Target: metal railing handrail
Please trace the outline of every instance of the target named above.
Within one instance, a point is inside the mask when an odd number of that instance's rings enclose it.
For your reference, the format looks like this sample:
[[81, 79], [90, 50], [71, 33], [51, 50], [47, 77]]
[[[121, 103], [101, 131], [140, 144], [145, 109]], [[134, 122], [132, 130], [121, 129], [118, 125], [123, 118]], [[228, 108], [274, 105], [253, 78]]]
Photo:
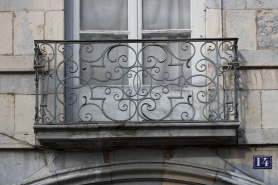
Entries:
[[191, 38], [189, 39], [128, 39], [120, 40], [122, 39], [112, 40], [108, 40], [110, 39], [104, 40], [34, 40], [34, 43], [55, 43], [60, 44], [65, 43], [63, 44], [68, 44], [73, 43], [71, 44], [78, 43], [84, 44], [87, 43], [150, 43], [157, 42], [161, 43], [161, 42], [165, 43], [170, 42], [202, 42], [229, 41], [235, 41], [236, 45], [238, 41], [238, 38]]

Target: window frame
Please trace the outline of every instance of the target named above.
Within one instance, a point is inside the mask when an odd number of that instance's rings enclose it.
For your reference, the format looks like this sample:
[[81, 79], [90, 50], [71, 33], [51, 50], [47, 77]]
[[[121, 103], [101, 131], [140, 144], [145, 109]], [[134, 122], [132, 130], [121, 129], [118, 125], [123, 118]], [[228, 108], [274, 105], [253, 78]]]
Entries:
[[[142, 0], [128, 0], [128, 31], [108, 30], [80, 30], [80, 0], [70, 0], [66, 1], [66, 16], [69, 16], [72, 20], [69, 22], [65, 21], [65, 26], [66, 30], [70, 30], [68, 34], [66, 32], [66, 40], [80, 40], [80, 34], [105, 34], [124, 35], [128, 35], [128, 39], [142, 39], [142, 34], [164, 34], [191, 33], [191, 38], [205, 38], [206, 32], [206, 0], [190, 0], [191, 25], [191, 29], [176, 29], [154, 30], [143, 30], [142, 27]], [[191, 82], [197, 85], [205, 83], [203, 79], [193, 78]], [[203, 118], [200, 110], [203, 108], [201, 107], [196, 107], [197, 111], [195, 117], [197, 119]], [[197, 52], [192, 60], [192, 63], [197, 63], [196, 58], [201, 58], [201, 53]], [[196, 68], [192, 67], [191, 75], [201, 74]], [[73, 47], [73, 52], [78, 53], [80, 45], [76, 44]], [[130, 44], [130, 46], [137, 49], [143, 46], [139, 44]], [[77, 85], [81, 85], [79, 79], [74, 79], [72, 83]], [[199, 88], [193, 87], [192, 92], [193, 94], [201, 90]], [[73, 59], [75, 61], [79, 61], [79, 56], [74, 54]], [[198, 102], [197, 96], [193, 96], [192, 102]], [[195, 45], [196, 49], [201, 47], [201, 43], [196, 43]], [[136, 85], [130, 80], [128, 85]], [[78, 68], [77, 74], [81, 75], [80, 74], [81, 72], [80, 68]], [[200, 62], [200, 66], [202, 64], [206, 65], [206, 62]], [[137, 12], [136, 16], [130, 12]], [[206, 91], [207, 90], [204, 86], [203, 90]], [[131, 60], [132, 62], [132, 56], [129, 56]], [[138, 26], [138, 32], [137, 29], [137, 24], [141, 26]], [[67, 12], [69, 10], [73, 12]]]
[[[72, 2], [73, 9], [72, 7], [73, 13], [73, 23], [72, 27], [73, 29], [72, 40], [80, 40], [80, 36], [83, 34], [88, 34], [119, 35], [127, 35], [129, 39], [142, 39], [143, 34], [174, 34], [187, 33], [191, 33], [191, 38], [205, 38], [205, 4], [206, 4], [205, 0], [201, 0], [197, 1], [193, 0], [190, 0], [191, 28], [189, 29], [172, 29], [150, 30], [142, 30], [143, 25], [142, 16], [142, 6], [143, 0], [128, 0], [128, 31], [122, 30], [80, 30], [80, 0], [76, 0]], [[140, 44], [136, 45], [137, 44], [129, 44], [138, 51], [138, 48], [142, 47]], [[80, 45], [74, 45], [73, 49], [77, 54]], [[77, 78], [73, 83], [79, 86], [80, 82]], [[78, 54], [73, 57], [74, 61], [78, 61]], [[192, 68], [192, 76], [198, 72]], [[128, 85], [132, 85], [132, 80], [130, 80]], [[79, 74], [82, 72], [80, 70], [76, 72]], [[133, 56], [128, 56], [132, 59]], [[68, 29], [66, 23], [66, 29]]]
[[[79, 40], [81, 34], [103, 34], [107, 35], [111, 34], [116, 35], [127, 35], [129, 40], [130, 39], [142, 39], [142, 35], [145, 34], [162, 34], [160, 33], [167, 34], [192, 33], [192, 25], [193, 19], [191, 18], [191, 28], [189, 29], [172, 29], [150, 30], [143, 30], [142, 27], [143, 23], [142, 18], [142, 0], [128, 0], [128, 31], [122, 30], [80, 30], [80, 0], [77, 1], [73, 1], [75, 2], [75, 7], [74, 11], [77, 11], [76, 14], [79, 14], [79, 18], [76, 21], [76, 22], [78, 26], [75, 27], [76, 35], [74, 35], [74, 40]], [[195, 1], [194, 0], [190, 0], [190, 4], [191, 4]], [[190, 9], [197, 7], [191, 5]], [[136, 14], [130, 12], [137, 12]], [[191, 12], [191, 16], [192, 18], [192, 10]]]

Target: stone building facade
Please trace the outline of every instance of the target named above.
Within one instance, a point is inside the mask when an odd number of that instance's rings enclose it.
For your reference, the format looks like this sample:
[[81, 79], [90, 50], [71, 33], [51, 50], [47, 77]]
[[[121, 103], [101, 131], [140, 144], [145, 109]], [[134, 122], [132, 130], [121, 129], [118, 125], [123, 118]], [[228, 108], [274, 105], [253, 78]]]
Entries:
[[[203, 12], [202, 17], [205, 21], [202, 32], [206, 33], [194, 38], [240, 38], [238, 43], [240, 70], [239, 95], [239, 113], [240, 125], [237, 131], [237, 143], [232, 145], [228, 144], [219, 146], [201, 145], [192, 146], [181, 144], [174, 146], [125, 146], [109, 149], [103, 148], [95, 151], [54, 149], [39, 143], [34, 132], [35, 96], [35, 78], [33, 66], [34, 58], [34, 40], [65, 40], [65, 0], [0, 0], [0, 118], [0, 184], [6, 185], [11, 184], [163, 184], [267, 184], [273, 185], [278, 184], [278, 123], [278, 26], [278, 1], [272, 0], [197, 0]], [[254, 155], [265, 155], [272, 156], [272, 169], [253, 169], [253, 159]]]

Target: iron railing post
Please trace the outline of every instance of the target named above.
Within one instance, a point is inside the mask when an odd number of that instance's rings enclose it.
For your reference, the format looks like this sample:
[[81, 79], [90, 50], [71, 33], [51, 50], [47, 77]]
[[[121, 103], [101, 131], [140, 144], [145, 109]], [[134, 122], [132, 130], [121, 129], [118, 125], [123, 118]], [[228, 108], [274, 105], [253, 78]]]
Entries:
[[239, 78], [240, 75], [239, 74], [238, 68], [241, 66], [239, 66], [238, 57], [238, 48], [237, 41], [238, 40], [234, 41], [234, 47], [233, 45], [235, 55], [235, 59], [234, 63], [235, 61], [233, 68], [234, 66], [234, 93], [235, 109], [235, 113], [234, 117], [235, 121], [239, 121], [238, 104], [238, 96]]
[[34, 62], [35, 78], [35, 94], [36, 92], [35, 99], [36, 99], [35, 102], [35, 124], [38, 124], [39, 122], [39, 113], [38, 106], [39, 108], [38, 95], [39, 92], [38, 91], [39, 75], [38, 68], [36, 66], [38, 65], [39, 61], [39, 49], [38, 44], [35, 44], [34, 53], [35, 53], [34, 56]]

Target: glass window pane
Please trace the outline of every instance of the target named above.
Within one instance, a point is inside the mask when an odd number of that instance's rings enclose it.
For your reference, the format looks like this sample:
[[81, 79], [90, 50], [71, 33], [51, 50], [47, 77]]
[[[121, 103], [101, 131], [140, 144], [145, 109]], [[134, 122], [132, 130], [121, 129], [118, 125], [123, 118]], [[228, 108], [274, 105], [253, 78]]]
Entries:
[[[106, 49], [117, 43], [95, 43], [97, 44], [85, 45], [81, 49], [81, 57], [80, 55], [81, 61], [80, 60], [81, 68], [81, 77], [86, 81], [90, 80], [90, 85], [123, 85], [121, 84], [128, 85], [128, 78], [124, 76], [127, 70], [123, 68], [128, 66], [128, 61], [126, 61], [124, 57], [127, 56], [128, 58], [128, 48], [124, 46], [117, 47], [112, 49], [109, 53], [107, 52], [103, 54]], [[109, 40], [120, 39], [127, 39], [127, 36], [119, 35], [81, 35], [81, 40], [104, 40], [111, 39]], [[88, 61], [93, 61], [97, 59], [100, 59], [95, 62], [85, 62]], [[84, 84], [84, 81], [81, 81], [81, 84]], [[103, 64], [102, 60], [101, 56], [103, 56]], [[92, 65], [97, 66], [99, 67], [93, 67]]]
[[190, 0], [143, 0], [143, 30], [151, 30], [172, 29], [190, 29]]
[[[146, 47], [143, 51], [143, 62], [142, 60], [143, 65], [147, 67], [152, 67], [147, 70], [146, 74], [150, 74], [147, 76], [143, 76], [143, 84], [147, 85], [154, 84], [158, 85], [159, 84], [181, 84], [185, 83], [184, 78], [186, 79], [191, 76], [191, 68], [186, 67], [187, 61], [182, 61], [177, 59], [170, 53], [164, 50], [160, 47], [155, 46]], [[164, 45], [171, 50], [171, 51], [177, 58], [181, 59], [185, 59], [190, 58], [191, 54], [191, 46], [188, 44], [183, 44], [183, 42], [171, 42], [169, 43], [155, 43], [157, 44]], [[142, 39], [187, 39], [191, 37], [190, 32], [185, 34], [156, 34], [144, 35]], [[167, 66], [171, 63], [171, 59], [173, 64], [179, 64], [184, 63], [183, 67], [179, 66]], [[183, 75], [181, 72], [181, 67], [183, 71]], [[155, 64], [156, 60], [160, 61]], [[149, 45], [148, 43], [143, 46]], [[164, 61], [165, 57], [167, 59]], [[188, 80], [191, 82], [191, 79]]]
[[80, 11], [80, 18], [81, 30], [128, 30], [128, 1], [126, 0], [81, 0]]

